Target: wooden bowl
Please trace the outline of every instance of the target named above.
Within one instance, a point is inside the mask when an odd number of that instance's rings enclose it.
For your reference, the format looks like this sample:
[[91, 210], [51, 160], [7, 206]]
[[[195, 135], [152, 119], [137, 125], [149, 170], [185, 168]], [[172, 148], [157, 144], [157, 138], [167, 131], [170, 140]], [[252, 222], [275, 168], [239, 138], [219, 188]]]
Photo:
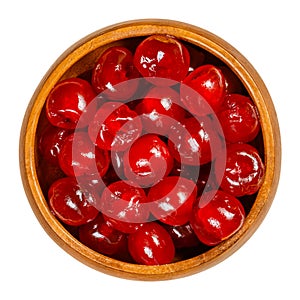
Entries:
[[[262, 80], [251, 64], [239, 52], [226, 42], [213, 34], [195, 26], [170, 20], [149, 19], [125, 22], [104, 28], [89, 35], [78, 42], [62, 54], [49, 70], [39, 84], [29, 104], [24, 119], [20, 139], [20, 166], [23, 183], [28, 199], [36, 216], [45, 230], [55, 242], [71, 255], [87, 265], [105, 273], [124, 278], [142, 280], [154, 280], [171, 279], [193, 274], [204, 270], [217, 264], [232, 254], [248, 240], [258, 227], [267, 213], [273, 200], [276, 191], [280, 173], [281, 151], [279, 128], [276, 115], [271, 98]], [[47, 96], [56, 83], [65, 78], [81, 75], [92, 69], [99, 54], [112, 45], [124, 45], [130, 48], [134, 47], [142, 38], [154, 34], [168, 34], [174, 36], [194, 49], [201, 48], [233, 70], [256, 105], [260, 115], [261, 123], [261, 137], [259, 141], [263, 154], [266, 170], [264, 182], [249, 209], [245, 222], [240, 230], [229, 239], [203, 253], [191, 255], [184, 259], [169, 264], [157, 266], [148, 266], [120, 261], [95, 252], [82, 244], [56, 219], [50, 211], [45, 198], [39, 181], [37, 168], [36, 135], [40, 118]]]

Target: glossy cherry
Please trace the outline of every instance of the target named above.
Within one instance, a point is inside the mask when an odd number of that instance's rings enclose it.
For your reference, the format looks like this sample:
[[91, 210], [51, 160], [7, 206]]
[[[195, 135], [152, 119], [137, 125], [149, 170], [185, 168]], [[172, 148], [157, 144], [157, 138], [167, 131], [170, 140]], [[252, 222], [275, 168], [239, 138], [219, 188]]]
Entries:
[[225, 92], [226, 90], [225, 79], [221, 71], [216, 67], [212, 65], [208, 64], [209, 65], [203, 65], [199, 67], [190, 73], [183, 81], [180, 91], [181, 95], [181, 99], [184, 104], [189, 111], [193, 114], [199, 116], [203, 116], [208, 114], [212, 114], [219, 111], [224, 101]]
[[[185, 77], [187, 75], [190, 63], [190, 58], [189, 53], [185, 46], [179, 41], [173, 37], [166, 35], [153, 35], [143, 40], [139, 45], [138, 45], [134, 54], [134, 64], [142, 76], [156, 85], [173, 85], [178, 82], [181, 82]], [[166, 80], [160, 80], [160, 78], [172, 79], [170, 81]]]
[[208, 163], [213, 159], [216, 152], [220, 150], [221, 145], [221, 141], [218, 134], [219, 128], [207, 117], [197, 118], [191, 117], [186, 119], [176, 127], [172, 128], [170, 132], [168, 143], [169, 148], [172, 155], [178, 162], [189, 165], [200, 165]]
[[186, 223], [190, 220], [193, 206], [195, 202], [197, 195], [197, 188], [196, 184], [192, 181], [183, 177], [173, 176], [169, 176], [162, 179], [159, 183], [155, 185], [150, 188], [147, 196], [150, 206], [150, 211], [154, 217], [164, 223], [171, 225], [182, 225]]
[[209, 246], [214, 246], [227, 239], [239, 230], [243, 224], [245, 219], [245, 212], [243, 207], [239, 200], [233, 196], [222, 191], [218, 191], [214, 190], [203, 194], [198, 200], [198, 202], [191, 219], [191, 226], [200, 241]]
[[171, 237], [173, 241], [174, 245], [176, 249], [189, 248], [195, 247], [199, 246], [200, 242], [191, 226], [189, 222], [187, 223], [182, 225], [170, 226], [172, 225], [163, 224], [164, 228], [167, 230]]
[[90, 121], [90, 119], [95, 113], [97, 109], [97, 105], [96, 101], [93, 101], [96, 96], [96, 94], [88, 81], [78, 78], [70, 78], [62, 81], [57, 84], [48, 95], [46, 103], [46, 112], [48, 119], [52, 125], [67, 129], [83, 128], [87, 126]]
[[155, 87], [149, 90], [149, 91], [142, 101], [137, 105], [135, 110], [141, 117], [143, 125], [143, 130], [148, 133], [161, 134], [159, 135], [168, 136], [171, 125], [175, 122], [182, 121], [185, 116], [185, 112], [184, 108], [180, 106], [180, 97], [178, 92], [173, 89], [169, 87]]
[[76, 179], [72, 177], [67, 177], [56, 180], [51, 186], [48, 192], [48, 199], [50, 208], [57, 218], [62, 221], [62, 222], [72, 226], [77, 226], [85, 224], [95, 219], [98, 214], [99, 198], [98, 193], [90, 186], [86, 187], [78, 184]]
[[155, 184], [163, 178], [169, 174], [173, 166], [173, 159], [166, 144], [156, 135], [152, 134], [147, 134], [137, 139], [132, 145], [130, 149], [126, 152], [123, 157], [124, 165], [124, 173], [127, 178], [134, 183], [141, 186], [145, 187], [149, 187]]
[[128, 238], [128, 246], [129, 252], [134, 260], [139, 264], [152, 265], [159, 265], [171, 263], [174, 258], [175, 254], [175, 249], [174, 244], [171, 237], [167, 231], [162, 226], [155, 222], [150, 222], [144, 224], [139, 230], [134, 233], [130, 234]]
[[140, 224], [146, 222], [149, 216], [149, 210], [146, 204], [147, 200], [146, 194], [142, 188], [132, 186], [129, 182], [125, 181], [118, 181], [109, 185], [103, 192], [101, 198], [101, 210], [106, 220], [110, 221], [113, 227], [120, 231], [127, 233], [134, 232], [139, 228]]
[[127, 242], [127, 238], [125, 234], [117, 230], [107, 221], [103, 217], [100, 212], [95, 219], [90, 222], [79, 227], [79, 240], [84, 244], [90, 248], [100, 253], [108, 255], [112, 255], [117, 253], [124, 248], [124, 244]]
[[52, 126], [53, 125], [48, 125], [43, 131], [40, 138], [38, 142], [38, 147], [43, 159], [52, 164], [57, 165], [59, 164], [58, 159], [58, 155], [61, 149], [61, 147], [66, 137], [72, 133], [72, 131], [70, 130]]
[[95, 89], [97, 93], [101, 93], [105, 96], [111, 100], [115, 100], [120, 101], [125, 100], [129, 98], [134, 94], [137, 89], [139, 80], [130, 80], [140, 77], [139, 73], [133, 64], [133, 55], [127, 48], [119, 46], [115, 46], [107, 49], [99, 58], [93, 70], [92, 79], [92, 84]]
[[85, 132], [81, 131], [77, 131], [65, 138], [65, 140], [61, 147], [58, 157], [60, 167], [64, 171], [66, 175], [71, 176], [75, 176], [90, 175], [99, 173], [98, 177], [99, 176], [104, 176], [104, 175], [108, 169], [110, 162], [110, 158], [107, 150], [100, 149], [93, 144], [89, 138], [89, 135]]
[[242, 142], [246, 143], [252, 141], [257, 135], [260, 129], [260, 124], [258, 112], [256, 107], [250, 98], [242, 95], [236, 94], [229, 94], [225, 96], [225, 101], [221, 110], [217, 115], [219, 121], [221, 125], [223, 130], [224, 136], [227, 142], [233, 143]]
[[90, 123], [88, 129], [88, 131], [90, 138], [99, 148], [108, 150], [119, 151], [123, 151], [130, 147], [133, 142], [139, 137], [142, 131], [142, 124], [138, 115], [125, 104], [118, 102], [105, 102], [99, 109]]
[[221, 188], [228, 193], [238, 197], [246, 195], [250, 195], [256, 193], [262, 185], [264, 176], [265, 170], [264, 164], [256, 148], [248, 144], [227, 144], [227, 155], [224, 172], [220, 172], [220, 168], [218, 168], [219, 160], [217, 157], [216, 164], [216, 176]]

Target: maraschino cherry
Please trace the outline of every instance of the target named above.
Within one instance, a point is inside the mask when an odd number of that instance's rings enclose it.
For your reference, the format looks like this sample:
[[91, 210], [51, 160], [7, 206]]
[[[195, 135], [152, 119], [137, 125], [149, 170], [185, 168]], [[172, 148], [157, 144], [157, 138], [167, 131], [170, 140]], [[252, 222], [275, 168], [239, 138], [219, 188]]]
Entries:
[[45, 127], [45, 128], [41, 135], [41, 136], [38, 142], [38, 147], [40, 152], [43, 157], [47, 162], [57, 166], [59, 165], [58, 158], [62, 145], [63, 144], [66, 137], [72, 133], [72, 130], [68, 130], [63, 128], [57, 127], [51, 126], [53, 125], [49, 125]]
[[86, 175], [99, 174], [100, 177], [104, 176], [108, 169], [110, 162], [110, 158], [107, 150], [100, 149], [93, 144], [89, 138], [89, 136], [86, 132], [82, 131], [75, 131], [75, 132], [66, 137], [59, 153], [58, 157], [59, 165], [66, 175], [71, 176], [79, 176]]
[[149, 187], [155, 184], [161, 180], [161, 179], [169, 174], [173, 166], [173, 159], [166, 144], [160, 139], [158, 135], [152, 134], [147, 134], [137, 139], [132, 145], [130, 149], [126, 152], [123, 157], [124, 165], [124, 173], [127, 179], [136, 184], [143, 187]]
[[103, 214], [105, 219], [109, 221], [115, 229], [126, 233], [130, 233], [136, 231], [139, 227], [141, 223], [147, 222], [149, 215], [149, 208], [145, 204], [147, 200], [146, 194], [142, 188], [130, 185], [130, 182], [124, 181], [118, 181], [109, 185], [103, 192], [101, 198], [101, 210]]
[[209, 117], [197, 118], [191, 117], [186, 119], [181, 123], [171, 129], [168, 142], [169, 149], [171, 153], [177, 161], [184, 164], [197, 166], [208, 163], [215, 157], [213, 157], [222, 145], [218, 132], [218, 127], [216, 127]]
[[125, 234], [117, 230], [111, 225], [109, 221], [104, 220], [104, 219], [100, 212], [95, 219], [90, 222], [79, 227], [79, 237], [80, 241], [90, 248], [100, 253], [108, 255], [113, 255], [117, 253], [124, 248], [124, 246], [127, 242], [127, 238]]
[[99, 201], [100, 201], [98, 194], [95, 189], [90, 186], [86, 187], [78, 184], [76, 178], [72, 177], [67, 177], [56, 180], [51, 186], [48, 192], [49, 206], [53, 213], [64, 223], [73, 226], [79, 226], [87, 223], [95, 219], [98, 214]]
[[99, 58], [93, 70], [92, 79], [92, 84], [95, 89], [97, 93], [102, 93], [102, 96], [104, 96], [111, 100], [121, 101], [126, 100], [132, 96], [137, 89], [139, 81], [137, 80], [131, 80], [140, 77], [139, 73], [133, 64], [133, 55], [127, 48], [119, 46], [109, 47]]
[[257, 135], [260, 129], [260, 125], [259, 116], [256, 108], [254, 104], [250, 98], [242, 95], [236, 94], [229, 94], [225, 96], [225, 101], [221, 110], [217, 115], [219, 121], [221, 125], [223, 130], [224, 136], [227, 142], [232, 143], [246, 143], [252, 141]]
[[217, 112], [221, 109], [224, 99], [226, 88], [224, 75], [222, 74], [221, 70], [214, 66], [209, 64], [210, 65], [203, 65], [199, 67], [190, 73], [183, 81], [180, 92], [181, 94], [181, 99], [189, 111], [193, 114], [199, 116], [204, 116], [208, 114], [212, 114]]
[[175, 122], [179, 122], [183, 120], [186, 114], [184, 108], [181, 106], [179, 93], [173, 89], [169, 87], [155, 87], [149, 90], [149, 91], [143, 99], [136, 107], [135, 111], [140, 115], [142, 122], [143, 126], [143, 130], [148, 133], [153, 133], [158, 134], [164, 136], [168, 136], [171, 127]]
[[186, 223], [190, 220], [192, 213], [192, 209], [194, 205], [197, 195], [197, 188], [196, 184], [192, 181], [183, 177], [173, 176], [169, 176], [164, 178], [157, 184], [153, 186], [149, 189], [148, 195], [148, 199], [150, 206], [150, 210], [154, 217], [164, 223], [171, 225], [182, 225]]
[[[139, 45], [138, 45], [134, 54], [134, 64], [142, 76], [156, 85], [173, 85], [183, 80], [188, 72], [190, 64], [190, 58], [189, 53], [185, 46], [175, 38], [168, 35], [153, 35], [143, 40]], [[169, 79], [171, 80], [161, 80], [161, 78]]]
[[46, 112], [48, 119], [52, 125], [63, 128], [68, 129], [82, 128], [88, 125], [92, 116], [94, 115], [97, 109], [97, 104], [95, 100], [96, 94], [88, 81], [78, 78], [69, 78], [58, 83], [49, 94], [46, 103]]
[[240, 144], [231, 144], [227, 145], [227, 156], [225, 164], [225, 168], [224, 172], [221, 172], [221, 168], [218, 168], [219, 158], [217, 158], [216, 163], [216, 177], [219, 183], [221, 188], [228, 193], [237, 197], [248, 195], [251, 195], [257, 192], [262, 185], [265, 172], [264, 164], [256, 148], [248, 144], [238, 143]]
[[140, 119], [136, 112], [132, 110], [125, 104], [118, 102], [105, 102], [99, 109], [91, 121], [88, 128], [88, 132], [91, 140], [101, 149], [117, 151], [123, 151], [129, 148], [134, 141], [139, 137], [142, 131], [142, 124]]
[[140, 264], [151, 265], [160, 265], [170, 263], [174, 259], [175, 253], [175, 249], [174, 244], [171, 237], [167, 231], [162, 226], [155, 222], [144, 223], [136, 232], [129, 235], [128, 240], [128, 248], [130, 253], [132, 257], [136, 262]]
[[201, 242], [209, 246], [213, 246], [218, 244], [224, 240], [230, 237], [240, 229], [244, 222], [245, 216], [245, 212], [241, 203], [238, 199], [231, 195], [219, 190], [218, 191], [214, 190], [203, 194], [198, 200], [198, 203], [195, 207], [194, 213], [191, 219], [191, 225], [195, 233]]

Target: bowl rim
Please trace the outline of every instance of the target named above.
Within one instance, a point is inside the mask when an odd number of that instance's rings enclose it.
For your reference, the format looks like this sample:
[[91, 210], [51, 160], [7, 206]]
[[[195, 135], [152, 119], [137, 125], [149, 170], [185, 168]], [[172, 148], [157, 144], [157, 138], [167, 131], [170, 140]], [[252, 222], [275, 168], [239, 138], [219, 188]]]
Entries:
[[[67, 252], [80, 261], [93, 268], [107, 274], [129, 279], [142, 280], [162, 280], [178, 278], [200, 272], [217, 264], [231, 255], [237, 250], [252, 236], [267, 214], [275, 196], [280, 175], [281, 155], [281, 146], [279, 126], [275, 109], [270, 95], [261, 77], [250, 63], [243, 55], [227, 42], [209, 31], [193, 25], [177, 21], [164, 19], [138, 19], [114, 24], [96, 31], [81, 39], [70, 47], [54, 62], [37, 87], [29, 103], [25, 113], [20, 134], [19, 153], [20, 172], [25, 192], [34, 213], [44, 229], [53, 240]], [[256, 105], [260, 115], [262, 132], [265, 152], [264, 151], [266, 171], [264, 182], [258, 193], [257, 197], [242, 227], [235, 235], [204, 253], [195, 257], [181, 261], [159, 266], [147, 266], [128, 263], [111, 258], [96, 252], [83, 245], [66, 230], [52, 214], [49, 209], [39, 184], [35, 165], [36, 157], [35, 148], [36, 138], [35, 134], [38, 124], [38, 120], [48, 94], [53, 87], [76, 62], [94, 50], [122, 39], [148, 36], [153, 34], [168, 34], [186, 42], [202, 48], [214, 55], [230, 67], [242, 82]]]

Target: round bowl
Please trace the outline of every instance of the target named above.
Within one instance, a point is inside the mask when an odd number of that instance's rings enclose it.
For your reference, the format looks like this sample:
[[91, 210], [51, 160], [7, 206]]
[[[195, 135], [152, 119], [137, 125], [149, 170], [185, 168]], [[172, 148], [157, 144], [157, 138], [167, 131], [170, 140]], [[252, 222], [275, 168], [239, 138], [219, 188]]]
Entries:
[[[145, 19], [125, 22], [104, 28], [89, 35], [79, 41], [63, 53], [52, 66], [41, 81], [32, 97], [25, 114], [20, 137], [20, 169], [24, 187], [30, 204], [37, 218], [45, 230], [56, 243], [75, 258], [89, 266], [107, 274], [130, 279], [143, 280], [160, 280], [171, 279], [189, 275], [202, 271], [219, 263], [231, 255], [247, 241], [259, 226], [266, 215], [274, 198], [278, 183], [280, 171], [281, 151], [279, 128], [275, 110], [270, 96], [264, 83], [258, 73], [242, 54], [224, 40], [205, 30], [191, 25], [175, 21], [155, 19]], [[100, 254], [88, 248], [79, 241], [54, 217], [49, 208], [39, 181], [39, 171], [37, 167], [37, 131], [40, 125], [39, 121], [44, 107], [47, 96], [56, 83], [66, 78], [84, 74], [92, 69], [99, 54], [112, 45], [123, 45], [131, 48], [139, 41], [145, 37], [155, 34], [165, 34], [172, 35], [186, 44], [192, 49], [200, 48], [229, 67], [239, 79], [257, 107], [260, 116], [261, 128], [261, 134], [259, 142], [265, 165], [265, 174], [264, 181], [259, 191], [253, 199], [244, 223], [240, 230], [230, 238], [200, 254], [196, 252], [184, 258], [169, 264], [154, 266], [148, 266], [125, 262]]]

